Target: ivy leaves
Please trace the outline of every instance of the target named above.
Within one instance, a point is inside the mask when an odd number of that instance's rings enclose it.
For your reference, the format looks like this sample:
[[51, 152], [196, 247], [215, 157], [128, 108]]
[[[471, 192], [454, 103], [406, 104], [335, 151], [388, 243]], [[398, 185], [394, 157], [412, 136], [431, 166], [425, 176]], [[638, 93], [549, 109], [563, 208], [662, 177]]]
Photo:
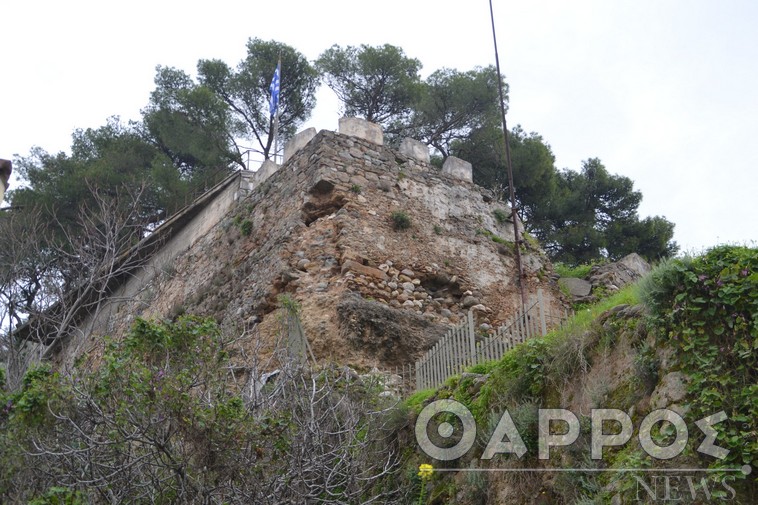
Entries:
[[651, 309], [656, 323], [678, 348], [681, 367], [692, 379], [689, 388], [694, 416], [706, 415], [723, 410], [729, 415], [729, 421], [716, 427], [720, 432], [716, 442], [730, 451], [726, 459], [718, 464], [724, 467], [730, 467], [751, 464], [758, 451], [758, 334], [758, 249], [744, 247], [720, 246], [697, 258], [674, 260], [666, 263], [653, 273], [645, 285], [643, 295]]

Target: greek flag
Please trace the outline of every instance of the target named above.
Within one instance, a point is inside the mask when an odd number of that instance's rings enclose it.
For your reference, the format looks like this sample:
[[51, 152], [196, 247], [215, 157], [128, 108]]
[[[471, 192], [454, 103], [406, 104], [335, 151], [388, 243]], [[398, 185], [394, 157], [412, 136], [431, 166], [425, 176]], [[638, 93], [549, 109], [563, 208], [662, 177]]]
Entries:
[[270, 99], [270, 113], [272, 117], [276, 112], [278, 107], [280, 90], [280, 63], [277, 66], [269, 88], [271, 94]]

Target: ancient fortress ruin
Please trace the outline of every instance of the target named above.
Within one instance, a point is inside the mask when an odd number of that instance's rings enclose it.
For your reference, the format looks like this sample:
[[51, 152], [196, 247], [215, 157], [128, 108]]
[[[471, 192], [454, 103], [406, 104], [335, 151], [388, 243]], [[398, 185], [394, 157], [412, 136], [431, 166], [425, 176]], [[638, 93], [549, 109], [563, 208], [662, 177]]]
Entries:
[[[310, 129], [297, 134], [285, 147], [282, 165], [267, 161], [256, 171], [241, 171], [230, 175], [164, 224], [142, 243], [144, 261], [133, 271], [113, 283], [110, 295], [97, 312], [80, 315], [77, 333], [48, 353], [61, 365], [70, 365], [81, 355], [95, 361], [103, 353], [103, 335], [123, 336], [136, 318], [173, 318], [185, 313], [215, 318], [229, 332], [256, 331], [263, 348], [273, 346], [281, 327], [282, 296], [299, 304], [302, 327], [315, 357], [361, 368], [403, 366], [417, 359], [454, 325], [460, 323], [471, 310], [476, 316], [476, 331], [484, 336], [515, 313], [520, 304], [514, 254], [513, 225], [509, 206], [472, 182], [472, 165], [450, 156], [441, 170], [431, 166], [425, 144], [406, 138], [397, 151], [384, 145], [381, 127], [360, 119], [342, 118], [337, 132]], [[561, 296], [551, 276], [552, 267], [536, 243], [528, 240], [521, 246], [526, 288], [531, 298], [540, 290], [547, 305], [562, 306]]]

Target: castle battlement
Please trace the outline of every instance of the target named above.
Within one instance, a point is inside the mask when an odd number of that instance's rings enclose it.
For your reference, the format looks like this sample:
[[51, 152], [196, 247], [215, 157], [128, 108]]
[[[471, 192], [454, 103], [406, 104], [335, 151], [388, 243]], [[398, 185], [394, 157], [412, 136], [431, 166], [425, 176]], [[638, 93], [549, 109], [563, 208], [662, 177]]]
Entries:
[[[317, 134], [315, 128], [309, 128], [298, 133], [284, 145], [283, 163], [280, 165], [270, 160], [264, 161], [254, 175], [243, 173], [242, 177], [245, 181], [241, 184], [245, 190], [249, 191], [267, 179], [280, 168], [285, 165], [301, 150], [306, 147]], [[338, 134], [357, 138], [379, 147], [389, 148], [384, 146], [384, 138], [381, 126], [360, 118], [344, 117], [339, 120]], [[422, 142], [411, 138], [404, 138], [400, 144], [398, 154], [408, 160], [412, 160], [417, 163], [418, 168], [437, 171], [430, 163], [430, 159], [428, 146]], [[466, 161], [450, 155], [444, 162], [441, 172], [461, 181], [473, 183], [472, 165]]]

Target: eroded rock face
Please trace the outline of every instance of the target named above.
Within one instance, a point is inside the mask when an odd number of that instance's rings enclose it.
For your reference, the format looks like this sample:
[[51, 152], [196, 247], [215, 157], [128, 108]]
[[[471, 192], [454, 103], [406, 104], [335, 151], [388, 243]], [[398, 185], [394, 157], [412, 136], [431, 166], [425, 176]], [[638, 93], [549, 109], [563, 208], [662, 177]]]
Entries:
[[366, 300], [356, 294], [347, 294], [338, 304], [336, 310], [340, 332], [347, 344], [358, 350], [372, 354], [385, 366], [394, 366], [398, 363], [407, 362], [409, 357], [417, 358], [448, 330], [448, 326], [432, 322], [427, 318], [412, 311], [393, 308], [378, 302]]

